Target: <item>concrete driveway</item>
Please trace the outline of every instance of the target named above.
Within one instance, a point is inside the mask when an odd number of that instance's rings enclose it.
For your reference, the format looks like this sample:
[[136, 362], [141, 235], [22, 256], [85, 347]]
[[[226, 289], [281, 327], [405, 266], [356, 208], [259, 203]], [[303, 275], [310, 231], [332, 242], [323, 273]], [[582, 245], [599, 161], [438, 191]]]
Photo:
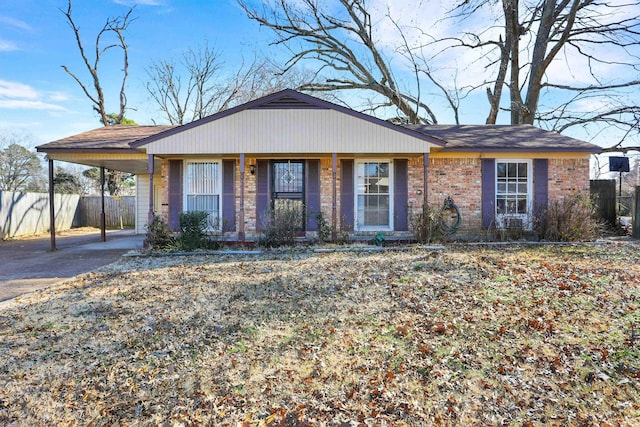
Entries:
[[84, 228], [62, 232], [56, 235], [56, 251], [50, 251], [50, 235], [43, 236], [0, 241], [0, 301], [4, 301], [51, 285], [79, 274], [93, 270], [116, 261], [125, 253], [131, 250], [142, 248], [144, 235], [136, 235], [133, 230], [107, 230], [106, 242], [101, 242], [99, 230]]

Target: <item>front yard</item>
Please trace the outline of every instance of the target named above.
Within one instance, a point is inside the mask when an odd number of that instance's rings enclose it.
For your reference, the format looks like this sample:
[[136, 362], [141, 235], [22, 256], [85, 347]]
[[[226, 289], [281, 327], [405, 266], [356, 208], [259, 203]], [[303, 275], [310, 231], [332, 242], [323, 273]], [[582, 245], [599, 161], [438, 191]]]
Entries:
[[441, 251], [413, 248], [405, 251], [318, 254], [300, 249], [257, 256], [227, 255], [127, 258], [100, 271], [83, 275], [56, 287], [0, 305], [0, 425], [218, 425], [241, 426], [276, 425], [394, 425], [554, 425], [597, 426], [640, 425], [640, 248], [632, 243], [599, 245], [500, 247], [450, 246]]

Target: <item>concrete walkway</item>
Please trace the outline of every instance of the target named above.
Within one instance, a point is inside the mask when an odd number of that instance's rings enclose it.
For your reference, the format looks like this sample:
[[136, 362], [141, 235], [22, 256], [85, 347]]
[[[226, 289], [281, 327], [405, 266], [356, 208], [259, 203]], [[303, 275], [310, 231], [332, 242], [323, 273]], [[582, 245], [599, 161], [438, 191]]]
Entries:
[[131, 250], [142, 248], [144, 235], [136, 235], [133, 230], [107, 230], [106, 242], [101, 241], [99, 230], [84, 228], [62, 232], [56, 235], [56, 251], [51, 252], [49, 235], [0, 241], [0, 301], [11, 299], [17, 296], [50, 286], [55, 283], [115, 262], [125, 253]]

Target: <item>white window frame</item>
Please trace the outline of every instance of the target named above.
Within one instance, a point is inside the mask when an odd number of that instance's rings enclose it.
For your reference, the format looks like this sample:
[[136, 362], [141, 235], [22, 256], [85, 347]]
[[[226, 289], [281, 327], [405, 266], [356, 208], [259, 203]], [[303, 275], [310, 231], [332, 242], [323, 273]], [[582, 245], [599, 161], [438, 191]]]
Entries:
[[[394, 217], [394, 165], [392, 159], [359, 159], [354, 161], [354, 231], [393, 231]], [[367, 226], [361, 225], [358, 221], [358, 196], [366, 194], [358, 192], [361, 185], [359, 181], [359, 165], [363, 165], [367, 163], [388, 163], [389, 167], [389, 223], [385, 226]]]
[[[533, 226], [532, 205], [533, 207], [533, 161], [530, 159], [523, 159], [499, 158], [495, 160], [495, 189], [494, 204], [496, 224], [497, 228], [509, 228], [509, 219], [517, 219], [521, 220], [523, 229], [527, 230], [531, 230]], [[504, 214], [498, 213], [498, 196], [504, 193], [499, 193], [498, 187], [499, 189], [498, 165], [501, 163], [506, 163], [507, 165], [511, 163], [527, 163], [527, 191], [526, 196], [527, 209], [526, 213]], [[515, 192], [516, 196], [519, 192]], [[515, 193], [505, 193], [508, 194], [513, 194]]]
[[189, 164], [206, 163], [213, 163], [218, 165], [217, 170], [215, 193], [208, 193], [211, 195], [218, 195], [218, 217], [216, 222], [218, 227], [213, 227], [212, 221], [210, 219], [208, 223], [209, 224], [208, 231], [220, 231], [222, 227], [223, 199], [222, 188], [222, 182], [223, 172], [222, 170], [223, 164], [221, 159], [206, 159], [187, 159], [183, 161], [183, 168], [184, 172], [183, 183], [183, 212], [190, 212], [187, 208], [188, 204], [188, 197], [193, 194], [188, 192], [189, 188]]

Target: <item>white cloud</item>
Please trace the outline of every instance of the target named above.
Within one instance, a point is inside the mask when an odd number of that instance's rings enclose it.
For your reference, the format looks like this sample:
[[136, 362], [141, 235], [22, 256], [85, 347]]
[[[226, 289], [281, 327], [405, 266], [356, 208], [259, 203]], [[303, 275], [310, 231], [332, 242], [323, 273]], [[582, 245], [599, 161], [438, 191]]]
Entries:
[[47, 92], [48, 99], [55, 102], [61, 102], [66, 101], [70, 99], [69, 95], [63, 92]]
[[6, 81], [7, 80], [0, 80], [0, 99], [7, 98], [32, 99], [36, 99], [38, 96], [38, 92], [31, 87], [22, 83]]
[[17, 46], [14, 42], [0, 39], [0, 52], [6, 52], [18, 50]]
[[1, 15], [0, 16], [0, 23], [5, 24], [11, 27], [22, 30], [27, 31], [32, 31], [32, 27], [30, 25], [23, 21], [13, 18]]
[[7, 109], [23, 109], [38, 110], [61, 111], [65, 111], [65, 108], [58, 105], [44, 102], [40, 101], [20, 100], [12, 99], [0, 99], [0, 109], [4, 108]]
[[65, 108], [55, 103], [67, 100], [69, 98], [64, 92], [49, 92], [41, 93], [32, 87], [22, 83], [4, 80], [0, 80], [0, 108], [5, 109], [21, 109], [58, 111], [58, 112], [67, 111]]

